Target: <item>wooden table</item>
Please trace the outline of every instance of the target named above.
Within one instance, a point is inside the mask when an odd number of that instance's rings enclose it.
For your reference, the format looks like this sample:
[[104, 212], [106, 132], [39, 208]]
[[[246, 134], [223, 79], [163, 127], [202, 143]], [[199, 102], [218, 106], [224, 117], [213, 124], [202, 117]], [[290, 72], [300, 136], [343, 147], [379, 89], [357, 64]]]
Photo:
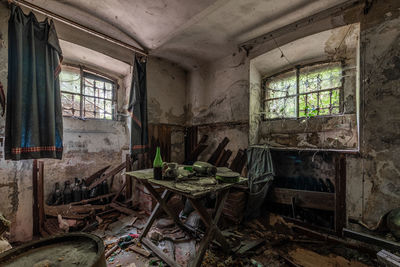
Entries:
[[[126, 174], [132, 177], [144, 185], [144, 186], [158, 202], [147, 222], [144, 229], [139, 238], [139, 241], [146, 245], [156, 254], [170, 266], [179, 266], [176, 262], [164, 253], [146, 237], [147, 234], [155, 220], [157, 214], [162, 210], [166, 212], [180, 228], [192, 235], [193, 235], [193, 230], [186, 226], [172, 210], [167, 204], [167, 200], [171, 193], [175, 193], [186, 197], [191, 203], [194, 208], [199, 214], [207, 229], [196, 254], [188, 266], [195, 267], [201, 266], [202, 260], [210, 242], [215, 239], [226, 253], [230, 251], [230, 247], [217, 225], [226, 199], [228, 195], [230, 188], [235, 185], [247, 181], [247, 179], [241, 177], [239, 182], [235, 183], [230, 183], [210, 184], [214, 179], [211, 177], [201, 177], [197, 180], [185, 181], [178, 182], [167, 180], [155, 180], [153, 177], [153, 169], [147, 169], [145, 170], [127, 172]], [[217, 194], [216, 208], [213, 217], [209, 215], [204, 206], [200, 203], [199, 199], [213, 192]], [[162, 196], [155, 190], [153, 186], [158, 186], [164, 189]]]

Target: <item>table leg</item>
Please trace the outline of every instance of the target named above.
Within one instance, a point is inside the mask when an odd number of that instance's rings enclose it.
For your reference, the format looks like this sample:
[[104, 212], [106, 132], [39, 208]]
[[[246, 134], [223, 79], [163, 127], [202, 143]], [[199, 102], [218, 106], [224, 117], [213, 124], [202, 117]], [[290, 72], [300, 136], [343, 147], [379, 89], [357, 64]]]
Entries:
[[188, 266], [193, 267], [199, 267], [201, 266], [204, 255], [208, 247], [210, 242], [214, 239], [215, 233], [215, 228], [211, 227], [209, 227], [206, 232], [204, 237], [200, 243], [198, 251], [197, 251], [195, 256], [192, 260]]
[[161, 197], [151, 184], [146, 182], [142, 181], [143, 184], [146, 188], [157, 201], [161, 208], [166, 212], [168, 216], [174, 220], [175, 224], [179, 226], [180, 228], [188, 233], [193, 237], [194, 235], [193, 231], [184, 225], [177, 215], [168, 207], [166, 199]]
[[204, 223], [208, 228], [205, 236], [200, 245], [199, 249], [196, 254], [196, 256], [191, 263], [191, 267], [196, 267], [201, 266], [202, 260], [207, 249], [209, 244], [215, 237], [221, 245], [222, 249], [226, 252], [230, 252], [229, 244], [218, 228], [217, 224], [221, 215], [223, 207], [229, 192], [229, 188], [223, 192], [221, 194], [218, 198], [215, 215], [213, 219], [206, 210], [197, 199], [189, 199], [193, 206], [198, 212], [201, 218]]
[[[151, 216], [148, 219], [144, 228], [144, 229], [139, 238], [139, 241], [143, 241], [142, 240], [147, 234], [155, 220], [158, 213], [161, 209], [161, 206], [159, 201], [152, 212]], [[171, 192], [165, 189], [161, 197], [164, 200], [168, 199], [168, 198], [171, 193]]]

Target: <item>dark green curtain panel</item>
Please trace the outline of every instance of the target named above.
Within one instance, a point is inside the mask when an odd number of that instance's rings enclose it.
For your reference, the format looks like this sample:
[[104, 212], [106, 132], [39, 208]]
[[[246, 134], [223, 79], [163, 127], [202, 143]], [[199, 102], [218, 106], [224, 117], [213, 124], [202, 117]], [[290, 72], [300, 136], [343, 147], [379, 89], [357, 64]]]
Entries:
[[25, 15], [19, 7], [12, 5], [8, 31], [9, 37], [8, 82], [7, 96], [5, 150], [5, 159], [19, 160], [24, 159], [53, 158], [61, 159], [63, 150], [62, 133], [63, 133], [60, 88], [58, 76], [62, 59], [62, 54], [53, 22], [44, 21], [39, 23], [33, 13]]
[[147, 97], [146, 74], [146, 61], [142, 59], [135, 55], [134, 64], [134, 68], [131, 86], [129, 102], [128, 106], [128, 110], [131, 116], [131, 155], [133, 158], [137, 158], [137, 155], [148, 151], [149, 146], [148, 139], [148, 130], [147, 107]]

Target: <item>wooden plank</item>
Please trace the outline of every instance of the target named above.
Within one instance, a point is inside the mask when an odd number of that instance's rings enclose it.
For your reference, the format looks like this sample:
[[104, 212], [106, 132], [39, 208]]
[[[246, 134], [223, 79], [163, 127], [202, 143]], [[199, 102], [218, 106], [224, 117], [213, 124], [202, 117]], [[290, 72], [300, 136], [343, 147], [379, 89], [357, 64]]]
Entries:
[[218, 146], [217, 148], [211, 156], [208, 161], [211, 164], [215, 165], [218, 159], [226, 146], [229, 142], [230, 140], [226, 137], [225, 137]]
[[247, 161], [247, 156], [245, 150], [239, 149], [234, 159], [229, 167], [232, 170], [236, 172], [241, 173], [244, 166], [246, 165]]
[[223, 154], [221, 156], [218, 160], [216, 164], [217, 167], [227, 167], [227, 163], [232, 154], [232, 151], [230, 150], [224, 150]]
[[378, 262], [381, 263], [382, 266], [393, 267], [400, 267], [400, 257], [389, 252], [385, 250], [382, 250], [377, 253]]
[[70, 205], [78, 205], [87, 204], [93, 201], [99, 200], [102, 199], [111, 197], [115, 195], [117, 193], [108, 193], [110, 194], [106, 194], [91, 198], [82, 200], [78, 202], [72, 202], [68, 204]]
[[37, 185], [38, 189], [37, 194], [38, 192], [38, 208], [39, 214], [38, 212], [39, 218], [39, 232], [44, 226], [45, 215], [44, 208], [44, 163], [43, 161], [39, 161], [38, 183]]
[[200, 143], [200, 144], [197, 145], [188, 157], [186, 161], [188, 162], [192, 162], [196, 161], [198, 157], [208, 146], [208, 145]]
[[236, 253], [240, 255], [244, 254], [248, 251], [253, 249], [259, 246], [265, 242], [265, 240], [263, 239], [259, 239], [255, 240], [243, 241], [244, 245], [239, 248], [236, 252]]
[[32, 212], [33, 218], [32, 216], [33, 222], [33, 234], [34, 236], [38, 236], [40, 235], [39, 218], [38, 196], [38, 168], [37, 159], [33, 160], [32, 173], [32, 177], [33, 197], [33, 201]]
[[143, 238], [142, 242], [150, 249], [159, 257], [170, 266], [173, 267], [180, 267], [174, 260], [169, 257], [147, 238]]
[[343, 233], [344, 237], [350, 238], [356, 240], [374, 245], [379, 247], [384, 248], [389, 250], [398, 251], [400, 250], [400, 243], [378, 237], [368, 234], [357, 232], [349, 229], [343, 228]]
[[123, 213], [128, 215], [132, 215], [136, 213], [132, 210], [128, 208], [121, 206], [116, 203], [110, 203], [109, 206]]
[[300, 190], [281, 188], [272, 188], [270, 196], [270, 201], [277, 203], [282, 204], [292, 205], [292, 198], [294, 197], [296, 201], [295, 203], [298, 207], [319, 209], [322, 210], [334, 211], [335, 207], [335, 194], [331, 193], [311, 191]]
[[140, 254], [143, 256], [148, 258], [151, 254], [150, 252], [144, 249], [139, 247], [135, 244], [136, 245], [132, 245], [128, 247], [128, 249]]
[[115, 202], [118, 198], [119, 196], [126, 186], [126, 180], [119, 190], [115, 195], [111, 202]]
[[109, 172], [104, 174], [102, 177], [91, 184], [88, 188], [88, 190], [90, 190], [92, 189], [103, 182], [105, 180], [109, 178], [110, 178], [115, 175], [121, 171], [125, 168], [126, 168], [126, 162], [123, 162], [115, 168]]
[[85, 179], [85, 183], [87, 187], [88, 186], [95, 180], [101, 176], [111, 165], [109, 165], [99, 170], [90, 176]]
[[95, 211], [98, 210], [104, 210], [110, 206], [108, 205], [89, 205], [91, 204], [73, 206], [68, 204], [68, 205], [51, 206], [45, 205], [44, 208], [45, 214], [50, 216], [57, 217], [59, 213], [61, 216], [65, 218], [76, 219], [83, 219], [87, 217], [90, 213]]

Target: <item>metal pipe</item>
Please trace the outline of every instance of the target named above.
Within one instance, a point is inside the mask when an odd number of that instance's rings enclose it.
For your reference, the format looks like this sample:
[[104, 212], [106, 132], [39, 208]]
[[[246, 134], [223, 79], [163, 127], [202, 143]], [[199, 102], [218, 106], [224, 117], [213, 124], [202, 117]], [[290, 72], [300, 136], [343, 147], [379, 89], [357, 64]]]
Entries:
[[148, 56], [148, 53], [144, 50], [116, 39], [112, 37], [94, 30], [75, 22], [71, 20], [54, 13], [50, 11], [33, 4], [23, 0], [11, 0], [15, 3], [47, 16], [51, 18], [59, 21], [65, 24], [73, 27], [102, 39], [110, 42], [130, 50], [136, 53], [144, 56]]

